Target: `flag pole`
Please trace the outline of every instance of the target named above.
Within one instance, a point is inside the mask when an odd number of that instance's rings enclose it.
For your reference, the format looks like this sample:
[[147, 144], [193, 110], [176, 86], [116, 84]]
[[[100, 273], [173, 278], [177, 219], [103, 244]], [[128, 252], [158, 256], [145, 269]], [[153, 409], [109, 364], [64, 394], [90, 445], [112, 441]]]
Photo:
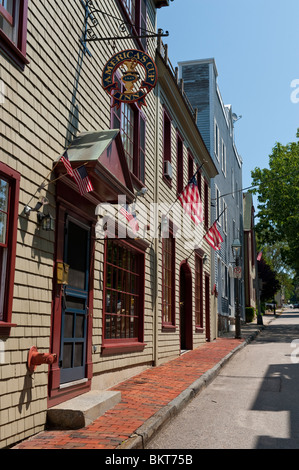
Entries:
[[[171, 211], [175, 205], [179, 198], [183, 193], [188, 186], [204, 165], [206, 162], [206, 160], [204, 160], [202, 164], [199, 166], [194, 174], [189, 180], [180, 194], [178, 194], [175, 200], [168, 211], [167, 210], [166, 214], [162, 214], [165, 219]], [[152, 243], [155, 238], [155, 236], [161, 227], [162, 223], [162, 220], [158, 225], [158, 226], [152, 238]]]
[[[223, 211], [221, 213], [213, 223], [211, 226], [212, 227], [219, 219], [225, 211], [227, 208], [226, 206]], [[186, 262], [188, 261], [193, 253], [197, 248], [194, 248], [191, 252], [189, 256], [186, 258]], [[208, 232], [208, 230], [204, 236], [203, 236], [201, 241], [203, 240], [205, 236]]]
[[[204, 160], [204, 161], [201, 165], [196, 171], [185, 186], [183, 190], [178, 194], [175, 200], [169, 209], [166, 213], [167, 214], [163, 214], [163, 217], [166, 218], [173, 208], [178, 200], [185, 190], [195, 177], [204, 165], [206, 162], [206, 160]], [[160, 229], [162, 222], [160, 222], [158, 226], [157, 231]]]
[[[46, 187], [55, 182], [68, 175], [68, 171], [67, 173], [61, 175], [55, 179], [51, 181], [49, 181], [47, 185], [43, 187]], [[78, 167], [79, 168], [83, 167], [81, 166], [85, 166], [89, 163], [87, 160], [86, 162]], [[52, 169], [54, 170], [57, 164], [56, 164], [54, 168]], [[57, 163], [59, 163], [58, 161]]]
[[[55, 163], [55, 164], [52, 169], [45, 178], [29, 201], [26, 205], [25, 207], [29, 206], [29, 205], [38, 192], [48, 186], [43, 184], [45, 184], [45, 183], [48, 179], [59, 163], [61, 157], [59, 157], [59, 158]], [[65, 150], [64, 152], [68, 150], [70, 148], [71, 144], [69, 144]], [[48, 184], [50, 184], [49, 182]]]

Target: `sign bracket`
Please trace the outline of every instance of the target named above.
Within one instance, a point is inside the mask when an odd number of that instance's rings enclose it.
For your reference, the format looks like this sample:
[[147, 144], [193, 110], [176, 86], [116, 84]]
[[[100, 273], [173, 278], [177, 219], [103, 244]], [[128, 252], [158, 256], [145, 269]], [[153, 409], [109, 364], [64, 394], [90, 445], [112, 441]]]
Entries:
[[[110, 14], [110, 13], [105, 12], [98, 9], [94, 6], [93, 0], [81, 0], [81, 3], [85, 10], [84, 28], [83, 37], [79, 40], [83, 46], [84, 53], [86, 53], [90, 56], [92, 55], [87, 46], [88, 43], [102, 41], [112, 41], [112, 47], [115, 48], [115, 41], [119, 40], [130, 39], [157, 38], [170, 36], [166, 30], [165, 34], [160, 28], [157, 33], [140, 28], [136, 28], [136, 26]], [[106, 37], [101, 37], [98, 33], [97, 28], [99, 25], [99, 21], [97, 17], [97, 13], [103, 15], [118, 21], [120, 23], [118, 29], [123, 35], [118, 34], [118, 35]], [[142, 34], [136, 34], [134, 33], [139, 30]]]

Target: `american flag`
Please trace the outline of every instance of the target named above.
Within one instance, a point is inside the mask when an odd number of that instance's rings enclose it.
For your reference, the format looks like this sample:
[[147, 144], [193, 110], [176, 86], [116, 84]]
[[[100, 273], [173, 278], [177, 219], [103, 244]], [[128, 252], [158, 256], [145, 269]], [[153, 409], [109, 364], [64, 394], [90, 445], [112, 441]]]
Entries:
[[210, 228], [204, 237], [204, 238], [211, 247], [215, 250], [220, 250], [221, 244], [223, 241], [223, 239], [220, 233], [217, 228], [217, 222], [215, 221], [213, 225]]
[[128, 222], [134, 233], [134, 234], [138, 232], [139, 228], [139, 225], [137, 220], [136, 215], [131, 213], [128, 205], [125, 205], [120, 208], [120, 213], [125, 216], [125, 217]]
[[70, 162], [69, 159], [68, 154], [66, 149], [65, 151], [61, 157], [60, 159], [63, 163], [67, 171], [70, 176], [74, 177], [74, 173]]
[[260, 261], [262, 257], [262, 254], [263, 250], [262, 250], [258, 253], [257, 257], [257, 261]]
[[91, 182], [88, 176], [85, 166], [81, 166], [73, 171], [73, 176], [78, 186], [81, 195], [83, 195], [88, 192], [93, 191], [93, 187]]
[[196, 225], [203, 221], [203, 209], [198, 187], [195, 176], [194, 175], [182, 193], [178, 198], [181, 203], [183, 208], [187, 214], [189, 214], [192, 219]]

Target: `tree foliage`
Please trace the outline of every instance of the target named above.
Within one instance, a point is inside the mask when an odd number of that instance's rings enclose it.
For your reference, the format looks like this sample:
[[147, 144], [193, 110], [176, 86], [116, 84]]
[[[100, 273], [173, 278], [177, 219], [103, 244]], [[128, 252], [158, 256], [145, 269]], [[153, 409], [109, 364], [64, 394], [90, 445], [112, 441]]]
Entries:
[[262, 281], [261, 300], [264, 302], [269, 301], [273, 301], [275, 295], [279, 290], [281, 286], [279, 281], [278, 281], [276, 273], [272, 269], [268, 263], [262, 258], [258, 264], [258, 273], [259, 277]]
[[[269, 169], [264, 169], [256, 168], [252, 171], [253, 185], [258, 187], [252, 192], [258, 194], [258, 214], [259, 220], [255, 227], [261, 244], [271, 246], [279, 243], [281, 259], [286, 263], [289, 268], [294, 270], [297, 278], [299, 275], [299, 164], [299, 142], [292, 142], [287, 145], [283, 145], [276, 143], [269, 158]], [[296, 135], [299, 139], [299, 128]]]

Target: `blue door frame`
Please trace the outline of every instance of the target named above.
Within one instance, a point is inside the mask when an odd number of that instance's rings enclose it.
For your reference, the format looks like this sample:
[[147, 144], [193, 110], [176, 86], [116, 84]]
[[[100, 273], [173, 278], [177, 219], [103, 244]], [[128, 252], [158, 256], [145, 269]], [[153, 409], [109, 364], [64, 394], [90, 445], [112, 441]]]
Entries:
[[68, 284], [64, 286], [62, 300], [61, 341], [59, 364], [61, 368], [60, 373], [60, 383], [62, 384], [86, 378], [86, 353], [87, 331], [88, 299], [88, 295], [90, 256], [90, 228], [67, 214], [65, 224], [64, 255], [64, 262], [69, 265], [69, 277]]

